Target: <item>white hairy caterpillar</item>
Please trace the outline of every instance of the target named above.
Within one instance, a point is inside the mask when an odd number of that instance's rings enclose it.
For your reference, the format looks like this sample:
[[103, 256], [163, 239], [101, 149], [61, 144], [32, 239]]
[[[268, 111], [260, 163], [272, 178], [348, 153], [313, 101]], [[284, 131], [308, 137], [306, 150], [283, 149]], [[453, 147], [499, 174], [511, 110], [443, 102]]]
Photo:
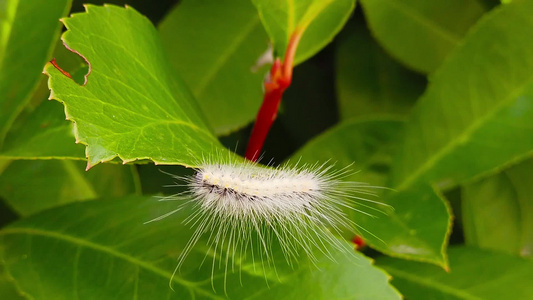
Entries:
[[[349, 210], [372, 216], [368, 210], [384, 213], [382, 210], [367, 204], [387, 205], [377, 201], [364, 198], [363, 196], [373, 196], [371, 189], [376, 187], [363, 183], [342, 180], [352, 173], [346, 168], [336, 171], [326, 164], [309, 166], [268, 168], [258, 166], [257, 163], [247, 161], [240, 163], [224, 163], [204, 162], [196, 171], [194, 176], [186, 177], [174, 176], [188, 187], [188, 197], [165, 197], [163, 201], [188, 199], [178, 208], [151, 221], [160, 220], [180, 210], [184, 204], [193, 204], [193, 213], [182, 222], [194, 227], [194, 232], [178, 259], [178, 264], [174, 272], [176, 273], [191, 250], [202, 236], [207, 236], [207, 244], [214, 256], [224, 263], [225, 272], [229, 267], [233, 270], [236, 262], [241, 261], [247, 257], [266, 266], [275, 267], [272, 255], [272, 245], [276, 244], [281, 250], [285, 259], [290, 265], [304, 254], [314, 263], [316, 250], [328, 255], [328, 244], [340, 250], [347, 251], [335, 235], [341, 235], [341, 229], [361, 230], [368, 232], [348, 217], [346, 211]], [[216, 266], [214, 257], [211, 271], [213, 275]]]

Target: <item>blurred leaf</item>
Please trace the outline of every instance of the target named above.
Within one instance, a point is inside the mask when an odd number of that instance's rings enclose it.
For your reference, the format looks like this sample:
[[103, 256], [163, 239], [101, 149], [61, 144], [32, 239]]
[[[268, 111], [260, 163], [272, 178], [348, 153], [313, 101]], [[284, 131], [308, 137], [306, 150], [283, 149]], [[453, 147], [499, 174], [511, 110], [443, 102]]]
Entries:
[[14, 159], [64, 159], [85, 160], [83, 146], [75, 143], [75, 139], [73, 131], [73, 125], [69, 122], [65, 122], [65, 116], [62, 105], [56, 102], [47, 101], [40, 104], [33, 112], [21, 114], [17, 120], [13, 125], [5, 141], [4, 148], [5, 150], [0, 153], [0, 157]]
[[[27, 294], [37, 299], [120, 299], [125, 298], [148, 299], [165, 299], [224, 298], [224, 283], [229, 287], [226, 291], [228, 297], [234, 299], [292, 299], [296, 298], [329, 299], [351, 298], [356, 299], [400, 299], [399, 295], [388, 283], [388, 277], [384, 272], [372, 266], [369, 259], [356, 252], [354, 256], [330, 248], [330, 253], [338, 262], [333, 262], [323, 254], [319, 254], [317, 266], [304, 259], [295, 268], [265, 279], [262, 271], [253, 269], [252, 265], [242, 265], [242, 271], [228, 269], [227, 278], [223, 275], [224, 267], [212, 269], [211, 262], [202, 263], [206, 254], [199, 248], [190, 255], [172, 281], [173, 291], [168, 286], [175, 264], [176, 256], [186, 244], [192, 230], [180, 222], [191, 212], [186, 209], [158, 222], [143, 225], [143, 222], [175, 208], [176, 202], [159, 202], [152, 198], [129, 197], [120, 200], [96, 201], [75, 204], [50, 210], [18, 222], [0, 231], [0, 239], [7, 268], [18, 284]], [[276, 259], [285, 260], [281, 253], [275, 253]]]
[[533, 187], [530, 182], [533, 177], [533, 159], [530, 159], [499, 173], [463, 187], [462, 203], [463, 219], [463, 225], [466, 243], [483, 248], [492, 249], [509, 252], [513, 254], [528, 256], [533, 255]]
[[336, 126], [311, 140], [293, 155], [291, 161], [311, 164], [328, 161], [340, 168], [353, 164], [353, 168], [358, 171], [350, 175], [350, 180], [367, 182], [372, 185], [381, 186], [385, 185], [392, 161], [392, 156], [404, 123], [396, 117], [376, 117], [363, 120], [351, 120], [342, 122]]
[[217, 134], [227, 134], [251, 122], [255, 117], [262, 99], [262, 83], [266, 69], [252, 71], [252, 67], [267, 48], [268, 38], [263, 28], [256, 10], [249, 0], [213, 0], [207, 1], [185, 0], [175, 7], [165, 18], [159, 26], [163, 46], [173, 65], [193, 92], [210, 124]]
[[22, 296], [15, 286], [13, 280], [9, 276], [6, 271], [2, 262], [0, 260], [0, 294], [2, 297], [2, 299], [13, 300], [18, 300], [27, 299], [26, 297]]
[[10, 165], [12, 161], [9, 159], [0, 158], [0, 176], [6, 168]]
[[361, 0], [367, 21], [374, 35], [384, 47], [388, 51], [401, 62], [414, 69], [426, 73], [430, 73], [440, 66], [449, 53], [459, 44], [468, 30], [485, 12], [483, 5], [478, 0], [451, 0], [437, 1], [415, 0]]
[[71, 0], [58, 0], [52, 4], [46, 0], [21, 1], [9, 0], [0, 1], [0, 140], [0, 149], [6, 134], [14, 120], [27, 103], [41, 75], [42, 67], [46, 61], [50, 59], [50, 55], [55, 45], [61, 26], [58, 20], [67, 13], [70, 8]]
[[[76, 145], [72, 123], [65, 121], [64, 107], [60, 103], [53, 101], [46, 101], [50, 93], [47, 84], [47, 76], [42, 76], [37, 87], [33, 93], [29, 102], [16, 118], [6, 136], [0, 157], [15, 159], [62, 159], [85, 160], [84, 145]], [[54, 51], [53, 56], [61, 65], [64, 70], [70, 73], [77, 82], [82, 83], [87, 72], [87, 66], [81, 57], [67, 50], [63, 45], [62, 41], [58, 41], [57, 46]]]
[[183, 82], [176, 81], [163, 53], [157, 31], [148, 20], [130, 7], [122, 8], [110, 5], [99, 7], [87, 5], [87, 13], [76, 14], [64, 20], [68, 31], [64, 33], [63, 39], [68, 46], [83, 55], [90, 65], [91, 71], [87, 78], [87, 84], [81, 87], [50, 64], [45, 67], [45, 71], [49, 76], [49, 86], [51, 90], [51, 97], [65, 104], [67, 118], [74, 122], [75, 134], [79, 142], [87, 145], [88, 167], [119, 156], [125, 163], [140, 159], [149, 159], [157, 163], [178, 164], [194, 166], [200, 162], [203, 154], [216, 150], [220, 151], [224, 150], [205, 124], [193, 97]]
[[415, 107], [410, 120], [406, 124], [404, 143], [400, 147], [399, 155], [393, 166], [393, 187], [398, 190], [405, 190], [421, 182], [437, 182], [440, 188], [447, 188], [458, 184], [476, 175], [489, 171], [525, 156], [533, 150], [533, 100], [533, 34], [533, 24], [530, 17], [533, 13], [533, 2], [518, 0], [497, 9], [484, 18], [479, 24], [434, 75], [427, 90]]
[[[393, 207], [395, 211], [388, 211], [381, 206], [366, 202], [360, 203], [387, 212], [386, 216], [364, 206], [355, 208], [371, 214], [371, 216], [356, 212], [352, 214], [352, 219], [360, 227], [359, 234], [374, 248], [387, 254], [405, 258], [422, 260], [446, 266], [447, 262], [444, 250], [449, 232], [449, 211], [441, 196], [435, 192], [433, 188], [427, 185], [420, 185], [413, 189], [397, 192], [393, 191], [388, 194], [386, 203]], [[381, 118], [346, 121], [310, 142], [293, 156], [293, 160], [311, 164], [330, 160], [341, 168], [353, 163], [354, 167], [358, 172], [349, 176], [346, 180], [368, 183], [372, 186], [382, 187], [386, 185], [393, 154], [403, 127], [403, 122], [390, 118]], [[375, 190], [379, 194], [384, 194], [379, 190]]]
[[33, 214], [42, 210], [76, 201], [83, 201], [103, 196], [112, 197], [124, 196], [136, 192], [134, 176], [131, 166], [125, 166], [113, 164], [104, 164], [86, 172], [84, 166], [84, 162], [79, 162], [67, 160], [44, 160], [40, 161], [13, 161], [0, 177], [0, 195], [18, 214], [25, 216]]
[[406, 299], [414, 300], [421, 299], [531, 299], [533, 295], [533, 287], [530, 282], [533, 268], [533, 261], [506, 254], [482, 250], [472, 247], [453, 247], [449, 248], [450, 273], [430, 265], [383, 257], [377, 260], [377, 264], [389, 272], [394, 277], [392, 282], [402, 293]]
[[[177, 165], [166, 165], [144, 164], [138, 164], [136, 167], [141, 185], [141, 190], [144, 195], [152, 195], [156, 194], [173, 195], [184, 192], [186, 191], [188, 187], [183, 185], [176, 185], [176, 180], [174, 176], [179, 176], [185, 177], [194, 175], [195, 171], [192, 169]], [[167, 175], [172, 174], [172, 176]]]
[[339, 32], [355, 7], [355, 0], [302, 0], [298, 1], [290, 0], [273, 1], [269, 0], [252, 0], [259, 12], [262, 22], [274, 45], [274, 49], [277, 55], [283, 57], [290, 38], [295, 30], [302, 30], [303, 34], [297, 48], [296, 54], [294, 60], [295, 65], [304, 61], [319, 51], [332, 40], [335, 35]]
[[374, 114], [389, 114], [406, 115], [425, 88], [426, 82], [424, 77], [406, 69], [389, 57], [371, 37], [368, 31], [362, 24], [358, 23], [347, 27], [344, 35], [339, 39], [336, 56], [336, 85], [341, 119], [346, 119], [354, 117], [362, 117]]

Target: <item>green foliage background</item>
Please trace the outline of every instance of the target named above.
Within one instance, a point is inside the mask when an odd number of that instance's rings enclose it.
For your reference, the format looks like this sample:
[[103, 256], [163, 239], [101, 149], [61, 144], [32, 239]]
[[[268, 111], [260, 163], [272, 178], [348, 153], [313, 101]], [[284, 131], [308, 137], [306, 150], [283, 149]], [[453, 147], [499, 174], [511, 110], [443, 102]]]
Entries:
[[[496, 299], [532, 299], [533, 205], [533, 0], [496, 1], [492, 0], [360, 0], [285, 0], [194, 0], [149, 2], [145, 1], [114, 2], [120, 6], [81, 5], [77, 0], [0, 1], [0, 271], [0, 299], [380, 299]], [[303, 257], [294, 268], [279, 267], [277, 276], [268, 276], [242, 261], [239, 272], [225, 272], [201, 263], [207, 251], [199, 245], [169, 286], [176, 259], [191, 235], [191, 228], [181, 223], [189, 212], [182, 211], [157, 223], [142, 224], [175, 208], [175, 202], [158, 202], [154, 195], [177, 193], [169, 176], [158, 171], [189, 175], [205, 155], [242, 153], [262, 97], [261, 84], [269, 66], [253, 67], [271, 42], [277, 56], [282, 56], [293, 29], [305, 28], [296, 56], [293, 83], [284, 95], [281, 110], [266, 143], [264, 161], [312, 163], [330, 161], [340, 168], [352, 164], [359, 171], [349, 179], [391, 188], [380, 193], [380, 199], [395, 208], [388, 216], [352, 215], [369, 247], [350, 257], [330, 248], [334, 261], [319, 252], [316, 266]], [[74, 79], [68, 78], [47, 62], [53, 57]], [[61, 41], [85, 58], [68, 51]], [[284, 255], [274, 253], [281, 263]]]

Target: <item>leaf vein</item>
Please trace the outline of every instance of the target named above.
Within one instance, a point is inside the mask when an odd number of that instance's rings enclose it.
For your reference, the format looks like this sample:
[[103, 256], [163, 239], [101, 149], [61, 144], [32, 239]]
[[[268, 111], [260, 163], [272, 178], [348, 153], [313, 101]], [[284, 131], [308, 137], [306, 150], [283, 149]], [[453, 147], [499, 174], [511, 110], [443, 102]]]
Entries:
[[106, 245], [98, 244], [88, 240], [62, 233], [43, 230], [32, 228], [8, 228], [1, 231], [0, 235], [21, 234], [27, 234], [31, 239], [31, 236], [41, 236], [64, 241], [83, 247], [89, 248], [115, 257], [126, 261], [143, 269], [167, 279], [171, 278], [174, 282], [194, 291], [207, 296], [213, 297], [213, 294], [201, 288], [194, 283], [181, 278], [177, 276], [172, 277], [172, 273], [162, 269], [147, 262], [130, 255], [116, 251], [117, 250]]

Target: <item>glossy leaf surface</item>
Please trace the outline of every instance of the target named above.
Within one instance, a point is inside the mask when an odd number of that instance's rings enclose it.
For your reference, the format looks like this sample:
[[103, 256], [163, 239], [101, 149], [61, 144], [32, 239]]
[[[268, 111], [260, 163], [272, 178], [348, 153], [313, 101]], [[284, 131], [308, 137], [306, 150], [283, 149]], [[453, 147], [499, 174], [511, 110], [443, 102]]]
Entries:
[[418, 181], [439, 182], [439, 186], [453, 186], [473, 176], [485, 172], [526, 155], [533, 150], [533, 124], [531, 120], [533, 116], [533, 35], [529, 34], [533, 29], [533, 24], [529, 16], [533, 13], [533, 4], [529, 1], [516, 1], [497, 9], [484, 18], [477, 27], [432, 78], [432, 82], [414, 109], [411, 119], [406, 123], [405, 138], [393, 171], [394, 188], [404, 189]]
[[268, 39], [255, 8], [249, 0], [222, 0], [193, 1], [181, 1], [165, 18], [159, 26], [163, 47], [167, 52], [170, 62], [191, 89], [209, 123], [217, 134], [226, 134], [248, 124], [255, 118], [263, 96], [262, 83], [268, 67], [263, 68], [255, 67], [256, 62], [267, 49]]
[[480, 1], [474, 0], [438, 0], [434, 1], [418, 0], [361, 0], [366, 19], [374, 35], [388, 52], [405, 64], [413, 69], [426, 73], [430, 73], [438, 68], [451, 51], [460, 44], [463, 38], [469, 29], [484, 13], [485, 9]]
[[531, 270], [533, 266], [533, 261], [506, 254], [482, 250], [472, 247], [451, 247], [449, 251], [450, 267], [450, 273], [431, 265], [389, 258], [379, 259], [378, 264], [387, 270], [393, 277], [393, 283], [403, 294], [406, 298], [415, 300], [420, 299], [528, 299], [533, 297], [533, 288], [530, 283]]
[[[264, 278], [266, 274], [250, 265], [235, 266], [243, 271], [227, 269], [228, 275], [224, 276], [225, 267], [218, 268], [217, 260], [212, 278], [211, 257], [206, 257], [205, 249], [198, 247], [192, 252], [181, 269], [172, 279], [172, 291], [169, 286], [177, 255], [185, 245], [191, 233], [189, 227], [181, 223], [190, 212], [183, 210], [161, 221], [147, 224], [142, 223], [176, 208], [176, 202], [159, 202], [153, 197], [131, 197], [118, 200], [84, 202], [54, 209], [16, 223], [0, 231], [0, 239], [7, 270], [14, 278], [17, 284], [33, 297], [40, 299], [92, 299], [100, 297], [106, 298], [171, 299], [225, 299], [224, 284], [228, 299], [294, 299], [295, 295], [316, 299], [349, 298], [362, 299], [375, 298], [400, 299], [399, 295], [388, 283], [387, 274], [372, 266], [369, 259], [358, 253], [348, 254], [330, 248], [330, 255], [335, 258], [336, 262], [319, 253], [317, 267], [303, 258], [296, 269], [278, 269], [278, 277], [274, 275]], [[278, 262], [284, 260], [282, 253], [274, 253]]]
[[389, 114], [404, 116], [408, 113], [426, 86], [426, 81], [424, 77], [407, 69], [394, 60], [373, 40], [368, 31], [362, 24], [353, 22], [339, 40], [336, 55], [336, 89], [338, 98], [340, 118], [345, 119], [360, 117], [364, 118], [370, 115]]
[[294, 62], [296, 64], [304, 61], [327, 45], [340, 30], [355, 7], [355, 0], [306, 0], [302, 1], [288, 0], [275, 1], [269, 0], [252, 0], [257, 8], [264, 26], [270, 37], [273, 43], [276, 56], [284, 57], [289, 40], [292, 34], [296, 31], [301, 31], [302, 35], [295, 55]]
[[[352, 212], [352, 219], [358, 226], [358, 231], [371, 246], [385, 253], [405, 258], [423, 260], [446, 266], [445, 248], [449, 231], [450, 216], [448, 209], [438, 193], [431, 186], [421, 185], [405, 191], [386, 191], [379, 188], [371, 190], [378, 194], [380, 198], [364, 195], [356, 195], [372, 201], [380, 201], [392, 206], [393, 210], [381, 205], [376, 205], [370, 202], [361, 201], [360, 205], [369, 205], [373, 208], [355, 205], [355, 208], [365, 213]], [[364, 182], [376, 187], [387, 187], [387, 180], [394, 152], [404, 123], [398, 120], [382, 118], [376, 119], [347, 121], [318, 137], [304, 147], [293, 156], [293, 160], [311, 164], [330, 160], [334, 158], [335, 167], [340, 168], [352, 165], [356, 172], [345, 179], [356, 182]]]
[[466, 243], [483, 248], [505, 251], [516, 255], [529, 256], [533, 255], [533, 187], [530, 182], [533, 177], [533, 160], [529, 159], [502, 172], [463, 187], [462, 200], [462, 207], [463, 225]]

